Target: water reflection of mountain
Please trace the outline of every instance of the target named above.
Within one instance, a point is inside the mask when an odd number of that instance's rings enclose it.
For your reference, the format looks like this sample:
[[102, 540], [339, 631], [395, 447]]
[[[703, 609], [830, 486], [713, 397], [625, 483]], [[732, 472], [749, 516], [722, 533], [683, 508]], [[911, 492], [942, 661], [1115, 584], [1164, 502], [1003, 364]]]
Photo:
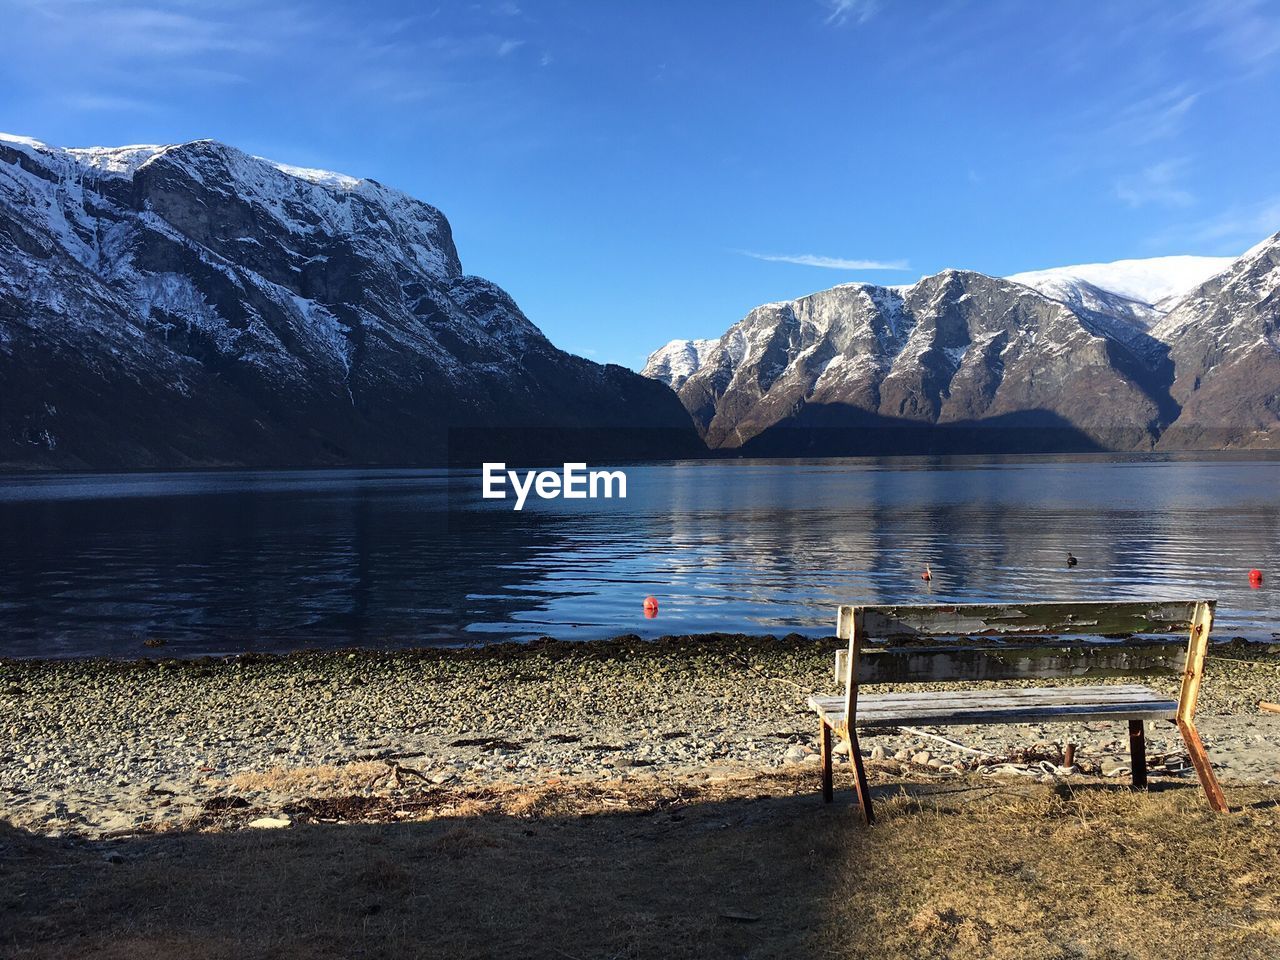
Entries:
[[[465, 538], [453, 530], [443, 474], [390, 474], [350, 477], [336, 474], [327, 483], [305, 474], [183, 475], [157, 487], [144, 478], [105, 481], [123, 487], [102, 499], [87, 491], [49, 498], [0, 490], [0, 575], [5, 585], [0, 621], [4, 629], [3, 654], [57, 656], [89, 652], [110, 655], [217, 653], [350, 646], [401, 646], [465, 641], [470, 622], [506, 618], [512, 597], [543, 575], [521, 567], [526, 555], [552, 549], [557, 537], [539, 516], [521, 524], [518, 539], [500, 522], [508, 518], [484, 510], [469, 521]], [[164, 640], [164, 647], [147, 648], [146, 641]]]
[[[570, 639], [616, 635], [725, 631], [829, 633], [837, 602], [1218, 596], [1221, 635], [1271, 636], [1278, 609], [1268, 590], [1249, 590], [1246, 570], [1280, 568], [1280, 508], [1274, 500], [1280, 464], [1265, 462], [1169, 463], [1024, 459], [1004, 461], [694, 463], [630, 468], [627, 500], [536, 502], [517, 515], [506, 504], [480, 501], [474, 477], [415, 471], [211, 474], [0, 481], [0, 623], [9, 655], [173, 655], [360, 645], [374, 647], [477, 642], [551, 634]], [[652, 593], [662, 600], [658, 619], [645, 619], [641, 600]], [[935, 577], [927, 586], [918, 577], [926, 561]], [[1072, 571], [1064, 564], [1068, 549], [1082, 560]], [[155, 652], [142, 645], [152, 638], [168, 642]]]
[[[1249, 590], [1239, 572], [1275, 556], [1280, 514], [1265, 484], [1276, 475], [1274, 464], [1098, 462], [1007, 462], [952, 470], [937, 462], [792, 466], [786, 473], [742, 463], [730, 480], [708, 485], [692, 468], [671, 493], [672, 513], [651, 516], [644, 538], [655, 558], [665, 556], [675, 592], [726, 594], [753, 608], [752, 619], [775, 631], [788, 625], [828, 627], [837, 602], [973, 601], [987, 599], [1092, 599], [1174, 595], [1219, 596], [1223, 601], [1220, 625], [1255, 633], [1273, 630], [1264, 598]], [[789, 598], [791, 621], [779, 617], [778, 596]], [[1064, 563], [1069, 549], [1085, 561], [1072, 571]], [[935, 577], [928, 586], [918, 578], [927, 561]]]

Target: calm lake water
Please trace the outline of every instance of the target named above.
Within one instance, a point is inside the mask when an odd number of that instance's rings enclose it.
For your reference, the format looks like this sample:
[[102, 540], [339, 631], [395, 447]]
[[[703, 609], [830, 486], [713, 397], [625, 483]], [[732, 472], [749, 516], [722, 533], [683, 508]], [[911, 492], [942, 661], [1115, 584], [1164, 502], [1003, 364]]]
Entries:
[[[627, 468], [627, 500], [531, 501], [519, 514], [506, 502], [480, 500], [479, 474], [397, 470], [232, 472], [0, 478], [0, 656], [180, 656], [319, 648], [474, 644], [551, 635], [568, 639], [714, 631], [831, 634], [837, 603], [1219, 597], [1219, 637], [1274, 638], [1280, 630], [1280, 461], [1077, 458], [679, 463]], [[1246, 573], [1254, 566], [1268, 574], [1263, 589], [1250, 589]], [[656, 619], [643, 615], [646, 594], [661, 601]], [[932, 585], [918, 578], [926, 560], [933, 566]], [[1074, 570], [1064, 564], [1069, 550], [1081, 560]]]

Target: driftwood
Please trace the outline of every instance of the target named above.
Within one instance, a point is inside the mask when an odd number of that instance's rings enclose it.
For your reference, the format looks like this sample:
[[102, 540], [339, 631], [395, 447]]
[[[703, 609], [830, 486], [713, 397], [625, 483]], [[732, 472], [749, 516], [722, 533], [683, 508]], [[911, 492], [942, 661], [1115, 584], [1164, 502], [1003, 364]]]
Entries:
[[413, 768], [403, 766], [395, 760], [383, 759], [387, 769], [372, 776], [366, 788], [371, 789], [382, 780], [387, 780], [387, 787], [398, 788], [404, 786], [406, 779], [415, 778], [420, 781], [427, 782], [429, 778], [420, 771]]

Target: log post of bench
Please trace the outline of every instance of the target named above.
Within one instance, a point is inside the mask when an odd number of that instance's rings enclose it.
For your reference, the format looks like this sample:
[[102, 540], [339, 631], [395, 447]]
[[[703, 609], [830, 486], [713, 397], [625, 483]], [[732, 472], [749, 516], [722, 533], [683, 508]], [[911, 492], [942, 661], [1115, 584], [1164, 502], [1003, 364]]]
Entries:
[[[866, 824], [875, 820], [856, 728], [1052, 722], [1127, 721], [1133, 786], [1146, 786], [1145, 721], [1166, 721], [1176, 724], [1212, 810], [1229, 810], [1193, 721], [1213, 620], [1214, 600], [1003, 604], [840, 606], [836, 634], [849, 645], [837, 654], [836, 679], [844, 685], [843, 695], [808, 698], [820, 721], [823, 800], [833, 801], [832, 734], [847, 742], [858, 802]], [[1181, 676], [1181, 692], [1176, 703], [1148, 686], [1135, 683], [1085, 686], [1024, 686], [860, 695], [860, 686], [917, 682], [1026, 680], [1040, 678], [1129, 677], [1151, 675]], [[1190, 635], [1184, 647], [1179, 637]]]
[[[844, 624], [849, 636], [845, 683], [845, 723], [840, 731], [848, 744], [850, 761], [853, 768], [856, 794], [864, 821], [868, 826], [874, 822], [869, 787], [856, 730], [856, 724], [852, 720], [857, 717], [858, 674], [862, 640], [864, 630], [860, 610], [854, 608], [849, 610], [848, 622]], [[829, 772], [824, 769], [824, 777]]]
[[1176, 722], [1192, 763], [1212, 809], [1218, 812], [1228, 812], [1229, 808], [1194, 723], [1194, 715], [1204, 671], [1204, 663], [1213, 621], [1213, 605], [1203, 601], [1198, 603], [1192, 619], [1186, 660], [1178, 703]]
[[1140, 719], [1130, 719], [1129, 724], [1129, 739], [1131, 762], [1131, 771], [1132, 783], [1135, 788], [1145, 788], [1147, 784], [1147, 765], [1145, 744], [1144, 721]]

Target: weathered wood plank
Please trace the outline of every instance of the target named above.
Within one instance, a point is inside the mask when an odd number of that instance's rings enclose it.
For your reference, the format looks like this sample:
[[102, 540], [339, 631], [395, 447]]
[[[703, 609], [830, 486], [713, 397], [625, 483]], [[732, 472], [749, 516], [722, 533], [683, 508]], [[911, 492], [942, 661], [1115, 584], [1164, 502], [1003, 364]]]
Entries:
[[[1044, 602], [1013, 604], [891, 605], [853, 606], [849, 608], [860, 614], [866, 639], [891, 639], [901, 637], [979, 635], [1111, 635], [1166, 634], [1188, 630], [1198, 602], [1214, 601], [1123, 601], [1119, 602]], [[842, 606], [838, 619], [838, 629], [847, 629], [853, 618]], [[840, 639], [849, 639], [846, 632]]]
[[[896, 695], [888, 697], [866, 696], [860, 697], [855, 726], [878, 726], [915, 723], [942, 725], [1011, 722], [1031, 722], [1040, 720], [1129, 719], [1173, 720], [1177, 715], [1177, 703], [1162, 698], [1154, 691], [1137, 685], [1124, 688], [1026, 688], [1015, 690], [960, 691], [938, 693], [930, 692]], [[834, 724], [845, 718], [843, 697], [811, 697], [808, 704]]]
[[[935, 702], [941, 699], [951, 699], [959, 701], [1004, 700], [1026, 699], [1037, 700], [1060, 698], [1079, 700], [1130, 698], [1135, 695], [1154, 693], [1151, 688], [1143, 684], [1125, 684], [1086, 686], [1048, 686], [969, 688], [956, 688], [926, 691], [892, 691], [884, 693], [865, 695], [862, 699], [869, 703], [878, 703], [915, 700]], [[843, 697], [836, 695], [810, 697], [815, 701], [843, 702]]]
[[[1124, 703], [1101, 705], [1082, 704], [1051, 707], [1017, 706], [983, 710], [967, 708], [954, 711], [898, 710], [888, 713], [859, 710], [856, 719], [855, 727], [873, 727], [915, 725], [945, 726], [1020, 723], [1077, 722], [1136, 719], [1171, 722], [1176, 716], [1176, 707], [1167, 702], [1153, 702], [1148, 704]], [[844, 718], [841, 710], [839, 714], [826, 714], [828, 722], [838, 722]]]
[[[1109, 711], [1131, 709], [1176, 717], [1176, 704], [1172, 712], [1167, 707], [1171, 701], [1148, 697], [1119, 700], [1093, 701], [1084, 700], [1051, 702], [1039, 702], [1028, 700], [958, 702], [940, 703], [926, 700], [908, 701], [869, 705], [857, 713], [858, 718], [888, 716], [908, 712], [915, 716], [930, 713], [949, 715], [966, 711], [981, 713], [1005, 710], [1041, 710], [1045, 711], [1100, 708]], [[844, 716], [842, 704], [829, 702], [812, 705], [826, 715]]]
[[[1024, 703], [1046, 705], [1105, 702], [1128, 702], [1148, 700], [1168, 700], [1149, 687], [1137, 684], [1095, 687], [1034, 687], [994, 689], [962, 689], [915, 692], [893, 692], [882, 694], [863, 694], [859, 702], [859, 710], [883, 708], [897, 704], [925, 703], [943, 705], [998, 705], [1008, 703]], [[812, 703], [843, 706], [843, 698], [836, 696], [817, 696], [810, 698]]]
[[[829, 735], [833, 732], [849, 738], [859, 799], [868, 822], [872, 819], [870, 798], [858, 750], [857, 728], [918, 724], [940, 725], [1128, 719], [1135, 785], [1145, 781], [1144, 720], [1176, 721], [1212, 808], [1228, 809], [1193, 722], [1216, 601], [1184, 601], [862, 606], [840, 606], [836, 633], [849, 644], [843, 656], [837, 655], [837, 677], [845, 682], [844, 696], [809, 698], [823, 720], [824, 796], [829, 796]], [[1039, 677], [1148, 675], [1181, 672], [1183, 683], [1177, 703], [1142, 685], [1095, 687], [1033, 687], [859, 696], [859, 684], [962, 679], [999, 680]], [[1191, 639], [1184, 652], [1151, 638], [1187, 630]], [[935, 637], [961, 638], [945, 645], [927, 643]], [[1000, 638], [978, 643], [973, 637]]]
[[[909, 712], [913, 715], [934, 714], [956, 714], [964, 712], [987, 713], [1004, 710], [1045, 711], [1100, 708], [1109, 711], [1131, 709], [1143, 712], [1154, 712], [1176, 718], [1176, 703], [1172, 711], [1167, 707], [1171, 701], [1151, 697], [1103, 701], [1066, 701], [1046, 703], [1026, 700], [997, 701], [953, 702], [943, 704], [922, 700], [870, 705], [858, 711], [857, 718], [886, 717]], [[826, 716], [844, 716], [842, 704], [828, 702], [811, 705]]]
[[[872, 648], [863, 646], [859, 659], [859, 683], [866, 683], [934, 682], [960, 679], [969, 680], [1050, 679], [1069, 677], [1177, 676], [1183, 672], [1186, 658], [1186, 643], [1177, 638], [1153, 642], [1118, 641], [1061, 643], [1050, 645], [995, 645], [988, 643], [970, 645]], [[836, 651], [835, 679], [839, 684], [846, 682], [846, 649]]]

